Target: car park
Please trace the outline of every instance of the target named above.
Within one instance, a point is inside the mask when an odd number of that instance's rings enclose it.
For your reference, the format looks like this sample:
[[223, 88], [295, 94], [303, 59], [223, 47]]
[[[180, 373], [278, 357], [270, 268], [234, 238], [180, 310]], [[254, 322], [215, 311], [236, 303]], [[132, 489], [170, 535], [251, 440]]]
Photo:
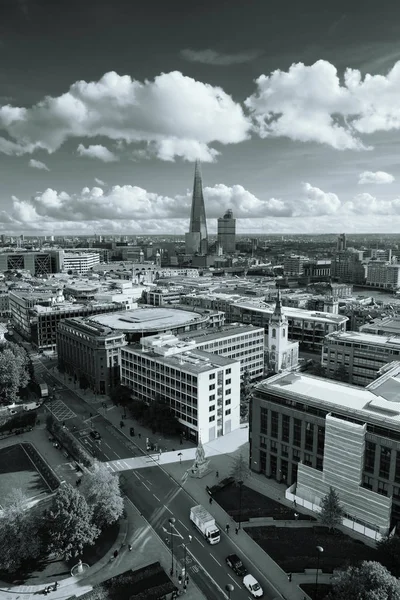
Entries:
[[257, 598], [261, 598], [264, 594], [263, 590], [257, 581], [251, 574], [247, 574], [243, 579], [243, 583], [246, 589], [250, 592], [253, 597]]
[[94, 439], [99, 441], [101, 440], [101, 436], [99, 432], [95, 430], [93, 430], [90, 432], [90, 436]]
[[230, 555], [226, 557], [226, 562], [227, 566], [231, 568], [238, 576], [243, 577], [247, 575], [248, 571], [247, 571], [239, 557], [235, 554]]

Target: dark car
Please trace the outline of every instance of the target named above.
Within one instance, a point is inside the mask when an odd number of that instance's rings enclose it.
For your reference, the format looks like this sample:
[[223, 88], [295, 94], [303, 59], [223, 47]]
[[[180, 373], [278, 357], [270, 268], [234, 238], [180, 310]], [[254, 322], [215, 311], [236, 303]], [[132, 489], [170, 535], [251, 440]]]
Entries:
[[90, 432], [90, 436], [94, 439], [97, 440], [101, 440], [101, 436], [99, 432], [95, 430], [93, 430]]
[[226, 557], [226, 563], [237, 575], [241, 577], [245, 577], [248, 573], [242, 562], [239, 557], [235, 554], [232, 554]]

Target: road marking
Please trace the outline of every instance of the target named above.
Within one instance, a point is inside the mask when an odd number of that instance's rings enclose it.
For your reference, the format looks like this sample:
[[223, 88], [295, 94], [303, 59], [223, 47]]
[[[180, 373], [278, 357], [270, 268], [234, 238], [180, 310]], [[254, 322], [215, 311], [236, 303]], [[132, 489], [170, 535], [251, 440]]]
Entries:
[[106, 460], [110, 460], [110, 459], [107, 454], [103, 451], [103, 455], [108, 459]]
[[153, 495], [156, 499], [156, 500], [160, 502], [160, 500], [154, 493]]
[[111, 450], [112, 450], [111, 445], [110, 447], [108, 443], [104, 441], [104, 445], [105, 445]]
[[204, 547], [204, 544], [195, 536], [194, 535], [194, 539], [196, 539], [196, 542], [197, 540], [199, 544], [203, 547]]
[[172, 515], [172, 511], [165, 505], [164, 504], [164, 508], [170, 512]]
[[137, 478], [138, 480], [139, 478], [139, 476], [134, 470], [133, 473]]
[[150, 491], [150, 488], [143, 482], [142, 482], [144, 486], [145, 486], [148, 491]]
[[232, 580], [235, 584], [236, 586], [236, 581], [229, 572], [228, 575]]
[[147, 479], [146, 480], [149, 485], [152, 485], [152, 482]]
[[219, 564], [219, 562], [211, 553], [210, 555], [215, 561], [219, 566], [222, 566], [220, 562]]
[[182, 526], [188, 531], [189, 531], [189, 528], [179, 519], [178, 519]]

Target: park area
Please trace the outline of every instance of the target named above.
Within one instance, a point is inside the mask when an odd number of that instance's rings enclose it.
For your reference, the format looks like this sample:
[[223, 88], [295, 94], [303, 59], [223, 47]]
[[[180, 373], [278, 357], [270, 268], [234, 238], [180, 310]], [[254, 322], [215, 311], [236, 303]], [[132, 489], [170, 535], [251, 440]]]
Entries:
[[0, 506], [4, 506], [5, 499], [13, 489], [20, 489], [27, 498], [33, 498], [50, 491], [46, 482], [38, 471], [25, 449], [21, 444], [16, 444], [0, 449]]
[[[251, 518], [272, 518], [278, 520], [294, 520], [295, 511], [293, 508], [283, 505], [278, 502], [243, 485], [241, 497], [241, 511], [239, 509], [240, 505], [240, 487], [234, 484], [231, 484], [213, 494], [213, 499], [236, 521], [240, 511], [241, 513], [241, 522], [245, 521]], [[316, 520], [308, 515], [301, 514], [298, 510], [299, 520]]]
[[289, 573], [297, 573], [302, 572], [306, 569], [316, 569], [318, 557], [316, 547], [321, 545], [324, 550], [319, 560], [320, 568], [325, 572], [331, 572], [335, 569], [344, 568], [362, 561], [371, 561], [377, 560], [377, 554], [375, 549], [338, 531], [330, 531], [325, 527], [312, 525], [308, 527], [297, 528], [293, 527], [288, 528], [271, 526], [245, 528], [246, 532], [284, 570]]

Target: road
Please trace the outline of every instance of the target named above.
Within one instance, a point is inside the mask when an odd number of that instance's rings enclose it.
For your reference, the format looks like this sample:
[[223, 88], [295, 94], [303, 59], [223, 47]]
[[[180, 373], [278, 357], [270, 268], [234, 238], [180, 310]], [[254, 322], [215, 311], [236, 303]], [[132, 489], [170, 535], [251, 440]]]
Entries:
[[[229, 535], [222, 531], [220, 543], [210, 546], [194, 527], [189, 518], [190, 508], [197, 503], [184, 488], [160, 467], [154, 466], [146, 469], [123, 471], [120, 475], [122, 489], [131, 502], [135, 505], [160, 537], [169, 547], [173, 547], [175, 575], [181, 574], [184, 564], [185, 544], [187, 549], [186, 554], [187, 574], [197, 585], [208, 600], [219, 600], [227, 597], [225, 590], [226, 583], [235, 586], [231, 596], [236, 600], [249, 600], [253, 597], [243, 586], [241, 580], [226, 566], [225, 559], [229, 554], [236, 553], [242, 558], [245, 566], [257, 578], [265, 593], [264, 598], [271, 600], [276, 597], [276, 593], [264, 575], [257, 570], [246, 557], [241, 557], [232, 538], [236, 535], [232, 530]], [[35, 371], [45, 381], [57, 390], [57, 400], [48, 400], [46, 403], [57, 419], [64, 422], [66, 426], [92, 455], [104, 462], [143, 455], [142, 451], [134, 445], [124, 433], [110, 423], [100, 412], [104, 412], [101, 402], [95, 406], [82, 401], [75, 393], [64, 386], [47, 369], [50, 363], [44, 364], [38, 359], [34, 359]], [[101, 434], [101, 442], [91, 438], [90, 432], [93, 428]], [[176, 519], [171, 533], [169, 520], [171, 516]], [[193, 538], [189, 544], [189, 534]]]

